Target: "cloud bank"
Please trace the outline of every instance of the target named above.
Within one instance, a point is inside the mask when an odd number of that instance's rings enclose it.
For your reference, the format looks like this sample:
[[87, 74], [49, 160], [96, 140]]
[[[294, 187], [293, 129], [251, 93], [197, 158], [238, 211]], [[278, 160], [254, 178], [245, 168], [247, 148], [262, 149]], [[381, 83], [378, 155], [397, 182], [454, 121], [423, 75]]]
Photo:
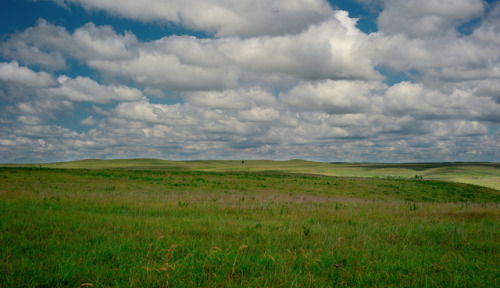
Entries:
[[[323, 0], [263, 1], [142, 1], [99, 1], [55, 0], [68, 11], [80, 6], [90, 13], [105, 13], [116, 19], [162, 26], [175, 25], [189, 29], [182, 35], [169, 35], [146, 42], [132, 31], [118, 32], [112, 23], [104, 25], [87, 22], [72, 30], [40, 18], [32, 27], [4, 36], [0, 43], [0, 148], [1, 162], [44, 162], [91, 158], [151, 157], [169, 159], [284, 159], [299, 158], [323, 161], [370, 161], [393, 162], [434, 161], [500, 161], [500, 4], [474, 0], [446, 1], [378, 1], [358, 0], [365, 8], [378, 10], [377, 32], [367, 33], [358, 28], [356, 18]], [[207, 32], [206, 38], [189, 35], [191, 30]]]

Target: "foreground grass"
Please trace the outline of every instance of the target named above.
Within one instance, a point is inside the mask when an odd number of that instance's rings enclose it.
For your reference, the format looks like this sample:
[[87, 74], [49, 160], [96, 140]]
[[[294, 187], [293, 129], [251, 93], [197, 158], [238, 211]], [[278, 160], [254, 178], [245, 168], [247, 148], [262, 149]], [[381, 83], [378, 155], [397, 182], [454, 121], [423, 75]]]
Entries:
[[500, 233], [498, 229], [500, 194], [495, 190], [470, 185], [431, 181], [363, 178], [341, 178], [271, 173], [224, 173], [169, 170], [145, 171], [0, 168], [0, 287], [164, 287], [270, 287], [426, 287], [496, 287], [500, 279]]

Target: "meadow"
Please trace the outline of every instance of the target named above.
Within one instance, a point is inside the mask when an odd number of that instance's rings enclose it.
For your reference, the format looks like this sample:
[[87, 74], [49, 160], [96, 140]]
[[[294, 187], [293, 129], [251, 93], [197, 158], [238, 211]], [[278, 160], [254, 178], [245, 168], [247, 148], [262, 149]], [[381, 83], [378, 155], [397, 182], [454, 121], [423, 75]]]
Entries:
[[[231, 160], [175, 161], [152, 159], [127, 159], [105, 160], [89, 159], [85, 160], [43, 164], [43, 167], [54, 168], [82, 168], [105, 169], [147, 169], [151, 170], [164, 169], [180, 169], [196, 171], [223, 172], [232, 172], [236, 171], [257, 172], [270, 171], [292, 173], [302, 173], [331, 176], [366, 177], [395, 178], [411, 178], [417, 175], [426, 180], [438, 180], [465, 183], [488, 187], [500, 190], [500, 163], [476, 163], [472, 162], [460, 163], [404, 163], [400, 164], [374, 163], [329, 163], [300, 160], [277, 161], [265, 160], [249, 160], [245, 161]], [[40, 165], [30, 165], [35, 168]]]
[[[291, 172], [292, 166], [280, 171], [252, 161], [223, 163], [205, 162], [169, 162], [171, 166], [149, 160], [99, 162], [89, 161], [58, 164], [0, 168], [0, 287], [498, 287], [500, 279], [500, 232], [497, 226], [500, 214], [500, 191], [488, 187], [426, 179], [422, 177], [381, 177], [326, 176], [306, 170]], [[231, 165], [246, 168], [229, 169]], [[381, 167], [376, 169], [397, 169], [393, 167]]]

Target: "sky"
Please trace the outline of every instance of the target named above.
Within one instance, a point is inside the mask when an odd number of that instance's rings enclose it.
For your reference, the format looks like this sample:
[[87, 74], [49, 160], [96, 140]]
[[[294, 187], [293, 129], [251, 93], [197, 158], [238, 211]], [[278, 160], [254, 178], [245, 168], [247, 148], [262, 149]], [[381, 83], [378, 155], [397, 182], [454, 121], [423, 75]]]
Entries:
[[325, 162], [411, 162], [500, 161], [500, 1], [464, 0], [360, 0], [346, 1], [302, 0], [1, 0], [0, 5], [0, 163], [41, 163], [88, 159], [156, 158], [174, 160], [225, 159], [266, 159], [277, 160], [300, 159]]

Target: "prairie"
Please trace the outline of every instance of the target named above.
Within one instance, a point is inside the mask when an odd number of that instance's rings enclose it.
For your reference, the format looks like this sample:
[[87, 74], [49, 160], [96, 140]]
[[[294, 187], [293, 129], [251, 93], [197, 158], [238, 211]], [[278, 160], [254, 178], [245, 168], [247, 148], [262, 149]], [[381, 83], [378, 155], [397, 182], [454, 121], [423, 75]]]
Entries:
[[[279, 163], [266, 161], [220, 161], [169, 162], [147, 159], [140, 160], [86, 161], [17, 167], [0, 167], [0, 287], [494, 287], [499, 285], [500, 275], [499, 191], [488, 187], [426, 179], [426, 173], [440, 167], [389, 167], [382, 165], [360, 169], [346, 164], [337, 164], [340, 176], [327, 176], [328, 169], [314, 162], [294, 161]], [[488, 171], [496, 168], [479, 166]]]
[[[214, 172], [237, 171], [257, 172], [270, 171], [305, 174], [312, 174], [332, 176], [370, 177], [393, 178], [411, 178], [417, 175], [426, 180], [439, 180], [479, 185], [500, 190], [500, 163], [407, 163], [397, 164], [375, 163], [329, 163], [298, 160], [281, 161], [261, 160], [247, 160], [243, 162], [239, 160], [172, 161], [155, 159], [130, 159], [102, 160], [88, 159], [77, 161], [43, 164], [42, 167], [55, 168], [81, 168], [104, 169], [184, 169], [196, 171], [210, 171]], [[30, 165], [35, 168], [41, 165]]]

